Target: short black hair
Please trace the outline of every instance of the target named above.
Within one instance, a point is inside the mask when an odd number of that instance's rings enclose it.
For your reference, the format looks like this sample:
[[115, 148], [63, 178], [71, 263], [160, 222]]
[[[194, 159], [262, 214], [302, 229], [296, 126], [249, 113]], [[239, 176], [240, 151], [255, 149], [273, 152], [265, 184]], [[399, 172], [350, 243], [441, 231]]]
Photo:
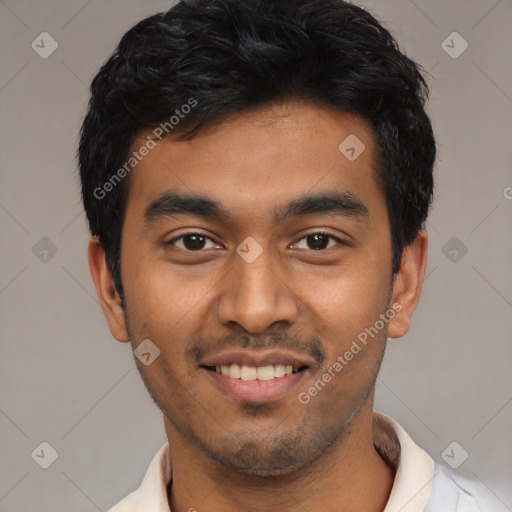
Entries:
[[400, 269], [403, 247], [413, 242], [426, 220], [433, 195], [433, 169], [436, 151], [431, 122], [424, 109], [428, 88], [418, 65], [404, 54], [391, 34], [366, 10], [342, 0], [182, 0], [167, 11], [148, 17], [137, 24], [123, 36], [116, 50], [100, 69], [92, 81], [90, 103], [81, 129], [78, 153], [83, 202], [92, 235], [98, 236], [117, 290], [124, 301], [120, 269], [121, 234], [129, 184], [125, 177], [138, 161], [128, 153], [140, 130], [166, 125], [166, 131], [183, 140], [192, 138], [204, 128], [224, 121], [231, 115], [281, 100], [300, 99], [357, 115], [370, 122], [376, 139], [379, 181], [386, 199], [392, 238], [392, 274]]

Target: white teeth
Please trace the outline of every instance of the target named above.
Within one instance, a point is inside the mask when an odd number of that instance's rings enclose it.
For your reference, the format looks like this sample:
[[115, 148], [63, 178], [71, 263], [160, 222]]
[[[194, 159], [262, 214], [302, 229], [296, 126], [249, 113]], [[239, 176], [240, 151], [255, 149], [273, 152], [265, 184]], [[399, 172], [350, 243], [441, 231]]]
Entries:
[[231, 378], [240, 379], [241, 377], [241, 368], [238, 364], [234, 364], [230, 366], [229, 367], [229, 377]]
[[283, 365], [274, 365], [274, 369], [275, 377], [282, 377], [286, 375], [285, 368], [285, 366]]
[[241, 370], [241, 379], [245, 381], [249, 381], [258, 379], [257, 378], [257, 368], [244, 365], [242, 365]]
[[274, 379], [275, 374], [274, 371], [274, 367], [271, 365], [263, 367], [258, 367], [257, 372], [257, 379], [263, 381], [270, 380]]
[[230, 365], [215, 366], [215, 371], [222, 374], [224, 376], [235, 379], [241, 379], [245, 381], [250, 381], [254, 380], [267, 381], [276, 378], [280, 378], [293, 373], [297, 373], [298, 370], [294, 370], [292, 365], [284, 365], [280, 364], [255, 367], [244, 365], [234, 364]]

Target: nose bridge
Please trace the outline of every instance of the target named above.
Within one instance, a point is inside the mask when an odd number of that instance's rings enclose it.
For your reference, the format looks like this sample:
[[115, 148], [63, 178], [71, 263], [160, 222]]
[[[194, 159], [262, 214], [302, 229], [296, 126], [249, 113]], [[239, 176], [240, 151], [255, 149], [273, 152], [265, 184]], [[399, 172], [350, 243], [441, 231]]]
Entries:
[[259, 302], [262, 305], [275, 306], [277, 299], [277, 279], [276, 272], [272, 270], [270, 258], [268, 254], [262, 255], [252, 263], [248, 263], [244, 261], [238, 262], [236, 273], [238, 278], [235, 283], [237, 291], [237, 299], [242, 302], [244, 301], [249, 302], [255, 305]]
[[218, 299], [217, 312], [219, 321], [224, 324], [231, 324], [235, 323], [241, 326], [247, 331], [252, 333], [263, 332], [273, 324], [279, 322], [289, 324], [295, 322], [297, 314], [296, 302], [292, 292], [283, 282], [277, 270], [270, 251], [264, 250], [252, 261], [244, 259], [243, 253], [234, 255], [232, 271], [228, 273], [223, 291]]

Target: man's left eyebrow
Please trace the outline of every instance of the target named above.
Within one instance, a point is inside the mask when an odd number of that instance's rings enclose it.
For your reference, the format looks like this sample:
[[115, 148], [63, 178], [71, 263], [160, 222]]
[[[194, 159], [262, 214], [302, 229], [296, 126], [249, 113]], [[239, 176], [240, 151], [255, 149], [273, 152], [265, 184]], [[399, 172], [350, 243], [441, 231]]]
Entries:
[[370, 218], [369, 211], [362, 201], [350, 192], [345, 190], [338, 190], [334, 191], [326, 191], [311, 195], [305, 195], [296, 199], [292, 200], [285, 205], [275, 210], [274, 215], [274, 220], [276, 224], [288, 218], [303, 215], [328, 214], [357, 219], [366, 220]]

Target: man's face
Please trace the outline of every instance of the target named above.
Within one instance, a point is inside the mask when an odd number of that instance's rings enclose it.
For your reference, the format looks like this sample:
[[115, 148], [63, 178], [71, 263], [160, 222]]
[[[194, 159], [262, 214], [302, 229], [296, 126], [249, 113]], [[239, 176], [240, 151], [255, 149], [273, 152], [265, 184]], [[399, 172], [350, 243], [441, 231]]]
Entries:
[[[376, 148], [369, 125], [359, 118], [316, 106], [292, 102], [233, 117], [216, 129], [186, 142], [164, 139], [132, 170], [125, 221], [122, 233], [121, 266], [128, 326], [134, 348], [148, 338], [161, 352], [149, 366], [136, 362], [149, 392], [164, 413], [168, 435], [189, 443], [230, 469], [272, 473], [296, 469], [315, 459], [344, 432], [359, 409], [372, 401], [374, 383], [384, 350], [387, 325], [380, 329], [341, 368], [335, 365], [364, 330], [374, 325], [389, 308], [391, 277], [391, 238], [385, 198], [376, 181]], [[196, 196], [218, 204], [179, 203], [176, 198]], [[352, 133], [366, 146], [363, 152], [354, 160], [362, 146], [355, 146], [353, 137], [339, 150], [340, 144]], [[135, 142], [133, 150], [143, 144], [148, 132]], [[307, 391], [316, 384], [317, 393]]]

